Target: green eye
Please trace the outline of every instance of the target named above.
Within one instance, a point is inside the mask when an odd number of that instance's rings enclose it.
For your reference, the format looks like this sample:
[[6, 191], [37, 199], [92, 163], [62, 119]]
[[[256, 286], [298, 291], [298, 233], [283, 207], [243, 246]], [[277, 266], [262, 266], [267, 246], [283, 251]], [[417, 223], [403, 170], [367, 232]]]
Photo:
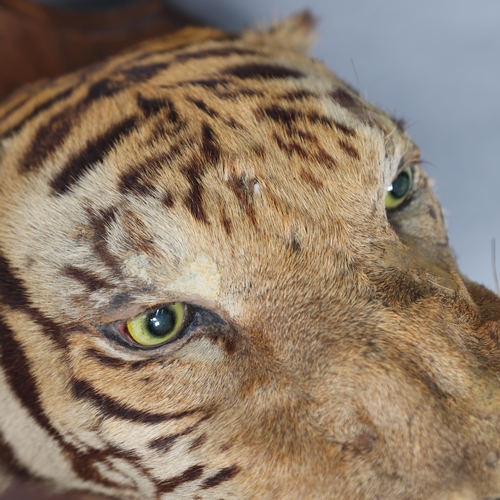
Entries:
[[408, 197], [412, 190], [413, 174], [410, 167], [405, 167], [398, 175], [391, 185], [389, 186], [385, 201], [385, 207], [388, 209], [396, 208]]
[[126, 322], [126, 328], [131, 338], [138, 344], [144, 346], [155, 346], [169, 341], [175, 338], [181, 329], [184, 317], [184, 307], [182, 303], [173, 303], [155, 309], [131, 319]]

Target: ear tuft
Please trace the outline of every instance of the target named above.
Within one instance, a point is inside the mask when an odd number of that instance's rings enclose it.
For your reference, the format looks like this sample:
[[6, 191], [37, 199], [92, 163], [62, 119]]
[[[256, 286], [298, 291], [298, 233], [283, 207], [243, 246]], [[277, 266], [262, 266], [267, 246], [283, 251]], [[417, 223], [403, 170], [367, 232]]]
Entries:
[[250, 43], [255, 44], [270, 45], [295, 50], [303, 53], [307, 52], [314, 43], [316, 38], [316, 20], [307, 9], [297, 14], [275, 23], [272, 26], [257, 30], [247, 30], [243, 32], [242, 39]]

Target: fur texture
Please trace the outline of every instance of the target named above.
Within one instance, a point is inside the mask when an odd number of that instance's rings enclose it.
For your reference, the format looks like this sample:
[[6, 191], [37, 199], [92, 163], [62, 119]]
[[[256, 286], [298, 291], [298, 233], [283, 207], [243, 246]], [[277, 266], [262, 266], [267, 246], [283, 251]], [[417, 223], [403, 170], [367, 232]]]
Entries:
[[[71, 75], [20, 90], [0, 107], [0, 217], [2, 228], [0, 243], [0, 442], [2, 482], [13, 476], [31, 477], [63, 489], [80, 489], [122, 499], [190, 498], [375, 499], [477, 499], [500, 496], [499, 300], [493, 293], [461, 277], [448, 244], [442, 213], [419, 162], [419, 151], [398, 121], [372, 106], [318, 62], [305, 57], [313, 22], [305, 13], [272, 28], [231, 37], [214, 29], [190, 28]], [[156, 306], [184, 302], [188, 316], [178, 340], [147, 350], [134, 347], [117, 325]], [[386, 189], [404, 166], [412, 169], [414, 179], [411, 197], [395, 210], [385, 210]]]

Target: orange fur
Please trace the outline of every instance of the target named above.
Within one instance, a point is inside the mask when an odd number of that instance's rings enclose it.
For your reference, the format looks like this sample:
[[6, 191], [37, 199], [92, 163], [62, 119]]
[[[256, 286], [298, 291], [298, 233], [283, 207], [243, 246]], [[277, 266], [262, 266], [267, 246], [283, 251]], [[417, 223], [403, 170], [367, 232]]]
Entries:
[[[462, 278], [449, 248], [441, 210], [425, 173], [418, 167], [418, 149], [395, 119], [366, 102], [322, 65], [301, 54], [309, 44], [312, 22], [309, 15], [300, 15], [270, 29], [231, 38], [216, 30], [189, 28], [170, 38], [154, 40], [87, 70], [19, 91], [0, 107], [0, 219], [3, 223], [0, 244], [0, 442], [2, 479], [23, 474], [63, 489], [78, 489], [122, 499], [188, 498], [385, 499], [477, 499], [500, 496], [499, 299], [491, 292]], [[151, 308], [180, 301], [191, 315], [178, 339], [150, 350], [137, 349], [121, 337], [116, 325]], [[410, 200], [387, 212], [384, 205], [387, 188], [404, 165], [412, 165], [414, 182]]]

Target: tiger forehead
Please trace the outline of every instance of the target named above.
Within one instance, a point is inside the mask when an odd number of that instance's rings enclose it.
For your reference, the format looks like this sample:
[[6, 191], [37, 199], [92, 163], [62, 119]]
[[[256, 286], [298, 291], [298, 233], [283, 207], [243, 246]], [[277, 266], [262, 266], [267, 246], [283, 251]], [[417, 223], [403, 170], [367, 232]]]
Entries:
[[[0, 186], [5, 201], [0, 208], [7, 218], [35, 219], [44, 223], [27, 229], [20, 237], [30, 255], [16, 257], [19, 266], [34, 258], [40, 276], [49, 271], [51, 259], [45, 260], [46, 248], [33, 248], [31, 241], [45, 241], [48, 229], [53, 247], [58, 249], [61, 286], [76, 282], [87, 292], [97, 290], [96, 304], [112, 293], [103, 276], [109, 276], [118, 285], [117, 297], [142, 294], [135, 291], [146, 285], [145, 302], [151, 301], [152, 287], [178, 294], [203, 295], [206, 300], [217, 300], [225, 286], [222, 281], [237, 270], [217, 265], [218, 255], [230, 262], [241, 248], [251, 248], [253, 252], [295, 251], [302, 247], [317, 248], [334, 225], [356, 228], [363, 219], [373, 227], [372, 213], [378, 198], [378, 218], [384, 219], [383, 192], [413, 144], [390, 116], [366, 103], [357, 93], [330, 73], [324, 66], [291, 49], [221, 37], [173, 47], [161, 42], [42, 86], [31, 96], [29, 89], [14, 96], [0, 111], [0, 137], [5, 145], [3, 163], [11, 188]], [[251, 238], [259, 239], [260, 250], [251, 244]], [[346, 239], [354, 244], [354, 232]], [[210, 266], [202, 257], [211, 256]], [[200, 276], [209, 276], [202, 284]]]
[[[200, 264], [200, 255], [223, 255], [247, 247], [252, 234], [272, 250], [276, 244], [294, 250], [324, 235], [333, 222], [354, 228], [363, 218], [368, 224], [378, 196], [378, 214], [385, 217], [382, 194], [397, 169], [402, 156], [413, 147], [407, 136], [388, 115], [374, 108], [320, 64], [294, 51], [241, 40], [217, 39], [172, 48], [155, 41], [149, 50], [140, 50], [51, 83], [33, 96], [20, 94], [8, 101], [0, 112], [0, 135], [9, 146], [4, 164], [11, 178], [21, 180], [12, 192], [6, 191], [2, 209], [8, 216], [13, 206], [28, 219], [34, 213], [54, 235], [51, 244], [60, 249], [61, 279], [80, 282], [85, 290], [99, 289], [102, 294], [110, 293], [99, 273], [88, 273], [90, 262], [120, 283], [119, 295], [137, 286], [155, 286], [178, 293], [202, 293], [191, 285], [209, 268], [205, 299], [215, 301], [224, 287], [218, 277], [236, 271]], [[31, 248], [30, 240], [45, 239], [42, 226], [26, 230], [24, 248]], [[18, 190], [25, 190], [26, 196], [15, 197]], [[38, 266], [51, 266], [40, 258]], [[32, 251], [44, 256], [44, 248]]]
[[[33, 98], [21, 95], [7, 104], [1, 114], [0, 137], [9, 137], [26, 128], [25, 141], [21, 148], [25, 153], [18, 163], [22, 172], [31, 172], [50, 165], [61, 168], [56, 162], [49, 162], [57, 151], [61, 155], [65, 149], [70, 157], [51, 183], [53, 194], [63, 194], [70, 190], [105, 152], [140, 128], [147, 152], [155, 141], [178, 137], [177, 146], [187, 148], [191, 139], [187, 131], [203, 137], [202, 149], [215, 159], [216, 152], [210, 143], [224, 143], [225, 149], [241, 154], [246, 145], [252, 155], [260, 154], [271, 145], [290, 157], [308, 158], [332, 168], [338, 162], [327, 148], [332, 146], [331, 136], [338, 137], [335, 146], [354, 160], [360, 160], [358, 133], [363, 127], [374, 129], [385, 138], [387, 152], [392, 155], [398, 126], [389, 116], [365, 102], [350, 88], [330, 73], [319, 63], [311, 60], [294, 51], [237, 40], [209, 40], [178, 48], [152, 44], [153, 49], [123, 56], [79, 74], [59, 80]], [[90, 124], [102, 123], [102, 132], [89, 139], [79, 155], [74, 153], [75, 135]], [[122, 191], [130, 187], [145, 191], [136, 174], [122, 179]], [[214, 137], [214, 127], [218, 128], [219, 137]]]

